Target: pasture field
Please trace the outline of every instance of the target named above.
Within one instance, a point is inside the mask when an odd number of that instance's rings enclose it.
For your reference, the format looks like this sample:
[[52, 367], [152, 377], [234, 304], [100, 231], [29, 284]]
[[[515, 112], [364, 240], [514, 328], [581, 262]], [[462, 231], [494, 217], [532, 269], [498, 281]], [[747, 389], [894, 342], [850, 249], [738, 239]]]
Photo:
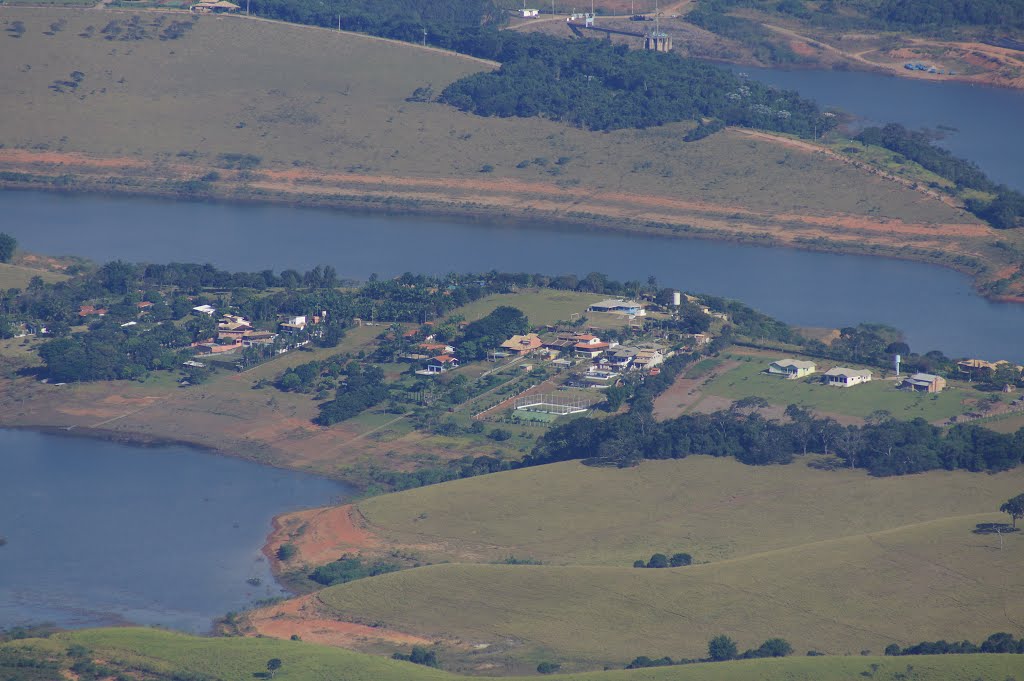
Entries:
[[559, 321], [568, 321], [573, 314], [586, 315], [587, 306], [607, 297], [594, 294], [580, 293], [573, 291], [559, 291], [547, 289], [533, 289], [510, 294], [496, 294], [482, 298], [458, 309], [452, 313], [461, 315], [468, 321], [474, 321], [485, 316], [500, 306], [511, 306], [519, 309], [526, 314], [532, 326], [552, 325]]
[[[761, 397], [774, 405], [784, 407], [790, 404], [805, 406], [821, 412], [864, 418], [878, 410], [889, 411], [896, 419], [907, 420], [920, 417], [932, 422], [943, 421], [971, 410], [978, 401], [992, 394], [974, 390], [966, 382], [952, 381], [943, 392], [935, 394], [912, 393], [896, 389], [894, 378], [881, 379], [877, 368], [872, 368], [875, 378], [870, 382], [848, 388], [840, 388], [819, 383], [822, 373], [835, 366], [845, 366], [834, 361], [816, 360], [818, 372], [807, 378], [792, 380], [764, 373], [771, 359], [762, 353], [753, 355], [731, 351], [729, 357], [743, 360], [735, 368], [719, 375], [701, 389], [704, 394], [736, 400], [749, 396]], [[1014, 396], [998, 394], [1006, 402]]]
[[548, 656], [561, 663], [583, 666], [626, 664], [637, 655], [701, 657], [709, 639], [726, 632], [745, 649], [772, 637], [784, 637], [799, 651], [816, 650], [832, 654], [855, 654], [866, 649], [879, 653], [887, 644], [941, 639], [983, 639], [995, 631], [1016, 630], [1024, 614], [1024, 587], [1016, 568], [1024, 557], [1024, 537], [1018, 534], [1005, 537], [1002, 551], [995, 536], [971, 534], [977, 523], [999, 521], [998, 514], [988, 513], [932, 521], [891, 530], [825, 540], [686, 568], [652, 569], [564, 566], [442, 564], [408, 570], [331, 587], [319, 593], [319, 598], [340, 620], [381, 623], [398, 631], [462, 641], [472, 646], [487, 644], [491, 655], [533, 661]]
[[513, 555], [554, 565], [631, 566], [636, 559], [648, 559], [652, 553], [690, 552], [696, 561], [720, 561], [845, 537], [880, 532], [937, 519], [994, 512], [1004, 500], [1024, 490], [1024, 468], [995, 475], [939, 471], [904, 477], [873, 478], [858, 470], [821, 471], [808, 467], [800, 459], [787, 466], [751, 467], [727, 458], [692, 456], [681, 460], [649, 461], [630, 469], [587, 467], [578, 462], [564, 462], [455, 481], [362, 500], [358, 505], [372, 532], [389, 544], [417, 547], [428, 559], [473, 562], [499, 561]]
[[[167, 674], [179, 671], [207, 674], [230, 681], [255, 678], [253, 674], [265, 672], [267, 660], [276, 657], [283, 662], [274, 678], [284, 681], [325, 681], [343, 678], [347, 681], [454, 681], [470, 678], [429, 668], [325, 646], [270, 639], [203, 638], [150, 629], [120, 628], [89, 630], [60, 634], [49, 639], [33, 639], [0, 644], [0, 651], [38, 656], [61, 656], [65, 667], [73, 662], [64, 654], [71, 645], [83, 645], [105, 664], [127, 670], [148, 670], [152, 674]], [[678, 667], [550, 675], [556, 681], [859, 681], [865, 678], [883, 681], [911, 678], [915, 681], [957, 681], [968, 678], [1001, 681], [1021, 672], [1019, 655], [948, 655], [924, 657], [800, 657], [701, 664]]]

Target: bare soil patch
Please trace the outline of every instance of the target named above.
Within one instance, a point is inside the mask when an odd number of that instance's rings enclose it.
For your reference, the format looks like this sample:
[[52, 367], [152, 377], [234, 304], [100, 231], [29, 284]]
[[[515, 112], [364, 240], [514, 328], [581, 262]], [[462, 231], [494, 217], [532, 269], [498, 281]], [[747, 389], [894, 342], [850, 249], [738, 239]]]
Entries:
[[[704, 375], [696, 378], [686, 378], [684, 373], [679, 376], [669, 389], [657, 397], [654, 403], [654, 415], [657, 420], [669, 420], [685, 414], [690, 408], [704, 397], [701, 388], [704, 383], [739, 366], [739, 362], [735, 360], [726, 360]], [[728, 401], [722, 408], [727, 408], [732, 402]]]
[[378, 548], [381, 544], [377, 537], [369, 530], [357, 507], [351, 504], [341, 506], [313, 509], [282, 515], [274, 519], [272, 530], [263, 551], [274, 563], [277, 568], [283, 566], [276, 556], [281, 544], [290, 543], [297, 549], [296, 557], [289, 562], [319, 565], [336, 560], [342, 555], [348, 553], [357, 554]]
[[251, 635], [265, 636], [285, 640], [297, 635], [304, 641], [361, 650], [374, 650], [383, 644], [391, 646], [431, 645], [436, 641], [419, 636], [379, 626], [372, 626], [339, 620], [326, 609], [314, 593], [255, 610], [247, 613], [247, 623]]

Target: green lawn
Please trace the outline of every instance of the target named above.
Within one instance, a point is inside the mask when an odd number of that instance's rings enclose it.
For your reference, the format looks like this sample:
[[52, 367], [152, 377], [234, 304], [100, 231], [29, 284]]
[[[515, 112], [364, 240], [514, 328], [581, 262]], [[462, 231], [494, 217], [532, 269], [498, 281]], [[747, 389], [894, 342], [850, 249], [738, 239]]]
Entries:
[[[105, 664], [135, 675], [142, 670], [165, 675], [180, 672], [204, 674], [228, 681], [252, 679], [265, 671], [268, 659], [277, 658], [283, 663], [274, 678], [285, 681], [456, 681], [471, 678], [411, 664], [314, 644], [259, 638], [202, 638], [152, 629], [122, 628], [87, 630], [60, 634], [45, 640], [34, 639], [0, 644], [0, 649], [59, 660], [59, 665], [66, 669], [75, 661], [65, 655], [71, 645], [86, 646], [91, 659], [99, 659]], [[888, 658], [855, 656], [805, 657], [713, 663], [626, 671], [618, 670], [549, 676], [555, 681], [863, 681], [868, 678], [877, 681], [958, 681], [962, 679], [1001, 681], [1021, 674], [1021, 656], [1001, 655], [948, 655]], [[21, 678], [32, 669], [0, 666], [0, 672], [8, 672], [11, 678]], [[539, 678], [531, 677], [506, 677], [512, 681]]]
[[[743, 361], [740, 366], [719, 376], [702, 389], [705, 393], [734, 400], [749, 396], [762, 397], [778, 407], [796, 403], [819, 411], [864, 418], [877, 410], [887, 410], [897, 419], [924, 418], [929, 421], [938, 421], [970, 411], [970, 405], [965, 406], [964, 400], [972, 401], [987, 396], [961, 383], [952, 381], [943, 393], [933, 394], [912, 393], [895, 389], [895, 380], [878, 380], [879, 374], [875, 369], [875, 381], [848, 388], [828, 386], [820, 383], [821, 373], [838, 364], [834, 362], [818, 361], [818, 373], [806, 379], [789, 380], [764, 373], [769, 361], [761, 356], [753, 356], [750, 361]], [[732, 354], [744, 360], [749, 356]]]
[[585, 314], [588, 306], [597, 301], [601, 300], [606, 296], [568, 291], [545, 290], [532, 290], [511, 294], [497, 294], [485, 297], [456, 310], [454, 314], [463, 315], [468, 322], [484, 317], [499, 306], [511, 306], [519, 309], [526, 314], [533, 327], [553, 324], [559, 321], [568, 321], [573, 314]]

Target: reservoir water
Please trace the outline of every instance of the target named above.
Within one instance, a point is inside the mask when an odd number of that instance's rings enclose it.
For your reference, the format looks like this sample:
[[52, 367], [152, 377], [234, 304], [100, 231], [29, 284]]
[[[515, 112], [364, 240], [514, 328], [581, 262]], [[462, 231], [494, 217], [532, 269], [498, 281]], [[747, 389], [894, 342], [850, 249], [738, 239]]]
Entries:
[[1024, 360], [1024, 305], [990, 303], [973, 292], [966, 277], [944, 268], [890, 259], [825, 254], [706, 241], [644, 237], [578, 229], [560, 229], [544, 223], [497, 224], [406, 216], [358, 215], [336, 211], [257, 205], [171, 202], [137, 199], [55, 195], [26, 192], [0, 192], [0, 215], [5, 216], [5, 227], [27, 251], [52, 254], [77, 254], [96, 260], [208, 262], [229, 270], [308, 269], [318, 264], [332, 264], [343, 277], [366, 278], [372, 273], [387, 276], [410, 272], [528, 271], [548, 274], [602, 272], [620, 280], [657, 278], [662, 285], [735, 298], [792, 324], [839, 327], [865, 322], [883, 322], [904, 330], [911, 347], [921, 352], [938, 348], [951, 355]]
[[732, 69], [774, 86], [797, 91], [826, 108], [836, 107], [860, 118], [863, 125], [883, 125], [887, 123], [900, 123], [912, 129], [952, 127], [938, 143], [958, 156], [972, 160], [994, 180], [1024, 192], [1024, 136], [1018, 131], [1024, 118], [1024, 91], [983, 86], [960, 82], [911, 79], [882, 74], [853, 71], [786, 70], [733, 66]]
[[0, 628], [48, 621], [67, 628], [127, 623], [162, 626], [199, 633], [209, 629], [212, 619], [261, 599], [282, 595], [260, 550], [275, 514], [337, 502], [352, 491], [342, 483], [216, 455], [182, 446], [142, 447], [89, 439], [63, 437], [26, 431], [0, 430], [0, 535], [8, 540], [0, 549]]

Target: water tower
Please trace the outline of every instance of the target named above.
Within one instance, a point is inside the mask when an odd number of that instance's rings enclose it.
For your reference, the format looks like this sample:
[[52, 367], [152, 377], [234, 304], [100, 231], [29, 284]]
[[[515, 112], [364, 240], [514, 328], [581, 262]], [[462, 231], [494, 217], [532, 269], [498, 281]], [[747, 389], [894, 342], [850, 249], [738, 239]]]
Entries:
[[681, 293], [678, 291], [673, 291], [673, 306], [677, 308], [681, 306]]

